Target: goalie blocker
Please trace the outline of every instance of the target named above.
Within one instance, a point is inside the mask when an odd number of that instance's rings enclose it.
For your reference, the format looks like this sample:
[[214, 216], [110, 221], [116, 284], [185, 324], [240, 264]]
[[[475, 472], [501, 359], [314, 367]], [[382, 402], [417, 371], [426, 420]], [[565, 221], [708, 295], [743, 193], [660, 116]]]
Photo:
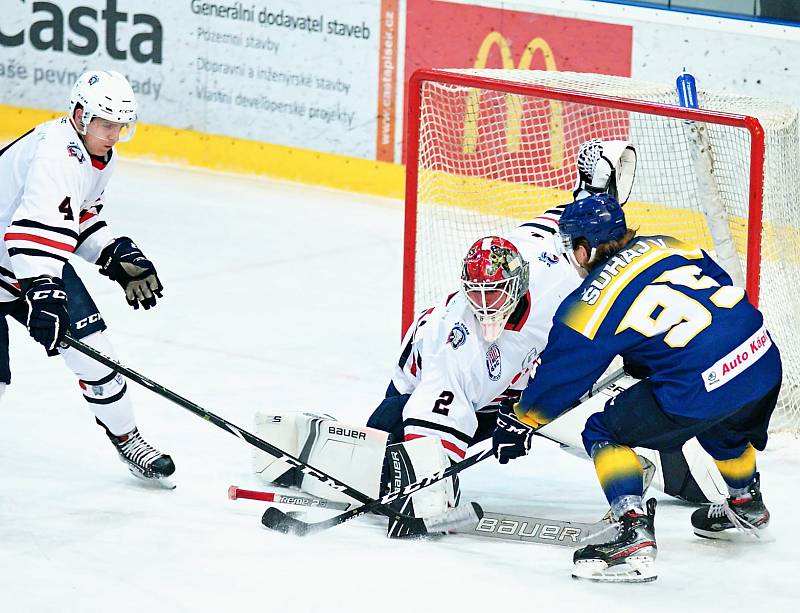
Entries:
[[[424, 437], [401, 443], [389, 444], [389, 436], [386, 432], [363, 426], [352, 426], [338, 422], [331, 415], [297, 412], [256, 413], [255, 421], [256, 434], [262, 438], [373, 498], [378, 498], [388, 492], [397, 490], [450, 466], [450, 462], [437, 439]], [[351, 504], [358, 502], [345, 494], [307, 477], [287, 464], [258, 450], [253, 451], [253, 469], [263, 483], [296, 488], [318, 497]], [[388, 505], [401, 513], [425, 519], [439, 516], [458, 503], [458, 480], [454, 476], [419, 491], [407, 498], [401, 498]], [[408, 526], [391, 520], [387, 531], [390, 537], [420, 536], [426, 532], [410, 532]]]

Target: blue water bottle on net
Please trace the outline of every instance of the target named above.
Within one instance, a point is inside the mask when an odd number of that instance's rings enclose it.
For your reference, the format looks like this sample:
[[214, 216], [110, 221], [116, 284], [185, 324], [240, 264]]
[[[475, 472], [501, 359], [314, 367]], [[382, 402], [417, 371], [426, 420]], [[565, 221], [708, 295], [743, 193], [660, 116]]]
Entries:
[[695, 79], [691, 74], [687, 73], [685, 70], [677, 77], [676, 82], [677, 91], [680, 105], [685, 108], [691, 108], [695, 109], [699, 108]]

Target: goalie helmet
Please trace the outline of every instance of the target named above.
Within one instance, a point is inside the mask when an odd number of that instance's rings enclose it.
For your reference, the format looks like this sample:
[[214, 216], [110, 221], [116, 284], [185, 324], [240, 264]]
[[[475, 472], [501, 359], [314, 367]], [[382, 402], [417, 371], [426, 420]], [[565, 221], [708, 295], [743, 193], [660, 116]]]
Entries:
[[634, 182], [637, 160], [636, 150], [629, 141], [603, 141], [599, 139], [592, 139], [581, 143], [576, 160], [578, 174], [575, 189], [573, 195], [576, 200], [593, 194], [608, 193], [615, 197], [620, 204], [624, 205], [630, 196]]
[[559, 233], [564, 252], [568, 257], [572, 255], [578, 239], [583, 238], [588, 242], [592, 252], [590, 257], [594, 255], [594, 250], [601, 244], [622, 239], [628, 230], [625, 217], [622, 207], [612, 195], [604, 193], [587, 197], [576, 201], [566, 206], [559, 220]]
[[110, 71], [91, 70], [83, 73], [73, 86], [70, 97], [69, 112], [71, 119], [77, 106], [81, 105], [83, 112], [79, 125], [75, 126], [79, 133], [85, 135], [92, 120], [96, 117], [119, 124], [123, 124], [125, 128], [120, 135], [119, 140], [123, 142], [132, 139], [137, 119], [137, 106], [135, 96], [131, 86], [125, 76], [116, 71]]
[[489, 236], [480, 239], [471, 246], [463, 262], [461, 278], [462, 290], [479, 323], [483, 337], [488, 343], [497, 339], [522, 296], [527, 292], [529, 284], [529, 266], [517, 249], [510, 241], [496, 236]]

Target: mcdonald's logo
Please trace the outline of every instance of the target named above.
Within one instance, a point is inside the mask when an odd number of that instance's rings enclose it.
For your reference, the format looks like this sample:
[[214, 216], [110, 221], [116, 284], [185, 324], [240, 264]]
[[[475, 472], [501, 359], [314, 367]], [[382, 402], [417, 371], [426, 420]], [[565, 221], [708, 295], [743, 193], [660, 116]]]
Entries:
[[[563, 112], [561, 101], [550, 100], [550, 164], [552, 168], [562, 168], [564, 161], [564, 147]], [[514, 61], [509, 43], [499, 31], [492, 31], [483, 40], [474, 63], [474, 68], [481, 69], [486, 68], [489, 55], [494, 46], [498, 47], [503, 69], [515, 69]], [[522, 103], [520, 96], [513, 94], [505, 94], [507, 112], [506, 125], [506, 148], [511, 154], [519, 151], [521, 140]], [[468, 95], [463, 145], [464, 152], [468, 154], [476, 154], [478, 137], [478, 121], [480, 117], [480, 90], [474, 89]], [[546, 70], [553, 71], [558, 70], [552, 49], [545, 39], [536, 36], [528, 42], [516, 68], [523, 70], [529, 70], [537, 53], [541, 52]]]

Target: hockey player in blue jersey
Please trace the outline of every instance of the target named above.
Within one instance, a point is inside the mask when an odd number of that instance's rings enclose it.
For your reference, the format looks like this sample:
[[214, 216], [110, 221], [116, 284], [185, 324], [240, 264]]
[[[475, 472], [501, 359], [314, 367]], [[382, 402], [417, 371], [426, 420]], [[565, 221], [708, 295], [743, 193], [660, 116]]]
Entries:
[[760, 313], [705, 251], [668, 236], [636, 236], [636, 231], [627, 227], [623, 210], [613, 197], [601, 193], [566, 206], [558, 228], [568, 256], [575, 250], [574, 264], [587, 275], [582, 284], [560, 305], [539, 367], [515, 408], [500, 411], [492, 441], [501, 464], [528, 452], [532, 433], [570, 408], [619, 354], [647, 377], [606, 403], [604, 410], [588, 418], [582, 437], [620, 530], [606, 543], [585, 546], [574, 553], [573, 577], [604, 581], [646, 581], [655, 579], [656, 541], [654, 531], [655, 499], [643, 504], [642, 469], [632, 447], [673, 450], [694, 436], [713, 458], [729, 488], [729, 497], [723, 502], [696, 510], [690, 518], [697, 536], [725, 539], [738, 530], [754, 533], [767, 525], [770, 516], [762, 501], [755, 452], [766, 448], [768, 423], [777, 400], [782, 373], [780, 356]]

